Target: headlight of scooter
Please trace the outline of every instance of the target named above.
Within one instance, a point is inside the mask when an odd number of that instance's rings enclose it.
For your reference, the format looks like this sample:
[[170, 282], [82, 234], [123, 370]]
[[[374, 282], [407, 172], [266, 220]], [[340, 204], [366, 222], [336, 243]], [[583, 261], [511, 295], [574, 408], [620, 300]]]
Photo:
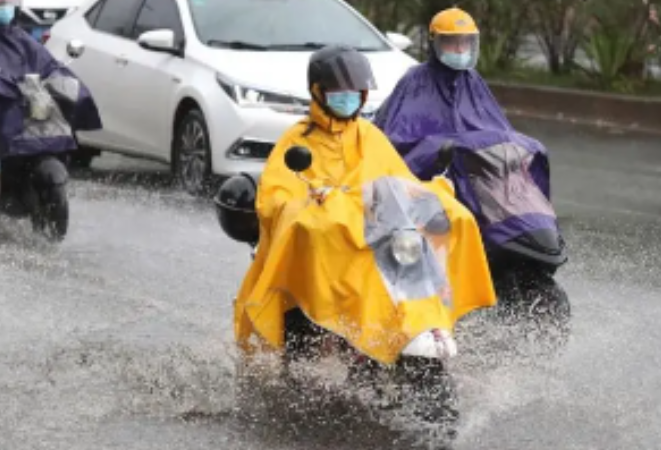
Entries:
[[416, 230], [402, 230], [395, 233], [393, 237], [392, 236], [391, 247], [393, 256], [398, 263], [404, 266], [408, 266], [416, 263], [421, 259], [423, 247], [422, 244], [422, 237]]

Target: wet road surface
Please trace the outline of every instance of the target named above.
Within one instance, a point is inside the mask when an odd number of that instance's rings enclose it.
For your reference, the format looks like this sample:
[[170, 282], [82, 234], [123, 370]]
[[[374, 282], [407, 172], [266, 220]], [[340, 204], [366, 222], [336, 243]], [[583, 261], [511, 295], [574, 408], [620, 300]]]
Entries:
[[[72, 184], [72, 223], [67, 241], [55, 248], [30, 235], [27, 225], [0, 218], [0, 444], [6, 449], [186, 449], [398, 449], [397, 433], [387, 432], [348, 406], [330, 406], [326, 425], [300, 423], [285, 430], [276, 423], [289, 399], [281, 399], [272, 414], [250, 423], [234, 420], [231, 301], [249, 261], [248, 249], [224, 238], [208, 202], [194, 200], [168, 187], [162, 166], [115, 156], [104, 156], [89, 174], [80, 174]], [[661, 433], [661, 326], [661, 161], [659, 138], [616, 134], [562, 125], [519, 121], [519, 128], [545, 142], [551, 150], [554, 198], [570, 250], [571, 261], [558, 275], [574, 303], [573, 333], [567, 346], [557, 356], [532, 358], [524, 351], [503, 350], [498, 330], [478, 330], [469, 339], [479, 351], [465, 352], [454, 364], [462, 397], [463, 420], [457, 450], [592, 449], [657, 449]], [[516, 348], [535, 346], [522, 340]]]

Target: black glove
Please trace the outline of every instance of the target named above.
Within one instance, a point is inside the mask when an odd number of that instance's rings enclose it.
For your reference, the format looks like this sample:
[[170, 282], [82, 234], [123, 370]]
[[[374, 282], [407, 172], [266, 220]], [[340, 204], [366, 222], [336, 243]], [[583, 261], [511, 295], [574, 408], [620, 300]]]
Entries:
[[437, 173], [443, 173], [449, 168], [452, 163], [454, 158], [455, 150], [454, 143], [451, 141], [445, 141], [441, 147], [438, 152], [437, 165]]

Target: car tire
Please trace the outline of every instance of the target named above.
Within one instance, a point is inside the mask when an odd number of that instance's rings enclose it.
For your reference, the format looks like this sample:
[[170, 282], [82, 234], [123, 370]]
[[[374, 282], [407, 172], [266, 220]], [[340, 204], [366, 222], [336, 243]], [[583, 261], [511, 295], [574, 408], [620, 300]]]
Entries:
[[71, 155], [69, 164], [72, 169], [89, 169], [95, 156], [84, 152], [76, 152]]
[[85, 146], [80, 144], [74, 133], [74, 139], [76, 143], [76, 149], [69, 154], [67, 165], [69, 169], [81, 169], [86, 170], [90, 168], [94, 158], [101, 155], [101, 151], [95, 148]]
[[172, 146], [172, 164], [173, 172], [176, 182], [189, 194], [193, 196], [201, 196], [207, 194], [210, 188], [211, 164], [211, 153], [209, 135], [204, 114], [196, 108], [188, 111], [177, 123]]

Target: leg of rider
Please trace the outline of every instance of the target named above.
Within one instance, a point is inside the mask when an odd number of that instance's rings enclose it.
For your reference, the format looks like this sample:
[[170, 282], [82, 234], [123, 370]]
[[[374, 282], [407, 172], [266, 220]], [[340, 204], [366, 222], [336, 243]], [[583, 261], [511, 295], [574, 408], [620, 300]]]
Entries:
[[27, 158], [23, 160], [22, 159], [20, 167], [16, 172], [21, 174], [20, 185], [20, 197], [30, 214], [33, 215], [39, 210], [39, 197], [34, 185], [33, 176], [34, 158]]
[[323, 331], [311, 322], [299, 308], [295, 308], [285, 313], [285, 342], [287, 357], [295, 361], [301, 358], [312, 359], [318, 352]]
[[65, 184], [68, 179], [68, 173], [65, 166], [61, 160], [54, 156], [45, 156], [33, 161], [33, 167], [32, 174], [34, 178], [35, 186], [38, 189], [46, 189], [53, 186]]

